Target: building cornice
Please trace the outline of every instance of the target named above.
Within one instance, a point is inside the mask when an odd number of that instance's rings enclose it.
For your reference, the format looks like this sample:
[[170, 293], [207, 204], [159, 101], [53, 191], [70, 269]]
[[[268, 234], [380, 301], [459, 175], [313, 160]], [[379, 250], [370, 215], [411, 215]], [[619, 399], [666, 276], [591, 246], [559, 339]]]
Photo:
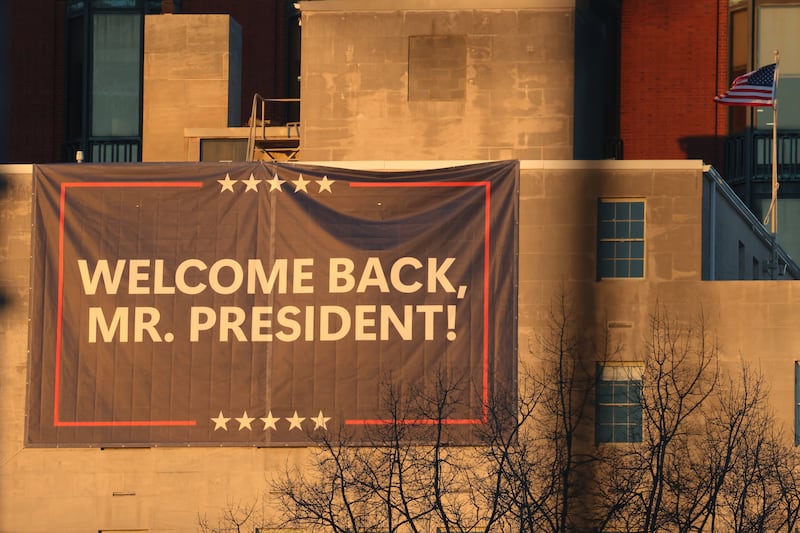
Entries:
[[306, 0], [295, 2], [295, 7], [304, 12], [337, 12], [341, 11], [354, 12], [397, 11], [441, 11], [454, 10], [463, 11], [467, 10], [552, 9], [575, 9], [576, 0], [431, 0]]

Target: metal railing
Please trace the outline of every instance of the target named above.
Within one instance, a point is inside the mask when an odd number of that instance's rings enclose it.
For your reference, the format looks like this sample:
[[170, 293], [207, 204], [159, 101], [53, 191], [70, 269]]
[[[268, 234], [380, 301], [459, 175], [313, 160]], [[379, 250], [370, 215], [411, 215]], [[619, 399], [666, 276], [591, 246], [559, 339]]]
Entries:
[[64, 161], [69, 162], [76, 162], [78, 150], [83, 152], [83, 161], [100, 163], [137, 162], [141, 160], [141, 138], [137, 137], [91, 137], [86, 143], [85, 147], [78, 141], [69, 142], [64, 145]]
[[279, 156], [285, 159], [296, 159], [299, 151], [300, 122], [285, 122], [286, 136], [272, 137], [267, 136], [270, 127], [274, 126], [267, 116], [267, 104], [292, 104], [301, 102], [299, 98], [265, 98], [256, 92], [253, 98], [249, 126], [249, 132], [247, 148], [247, 161], [254, 161], [258, 150], [271, 159], [275, 159]]
[[[733, 184], [749, 181], [771, 181], [772, 165], [772, 132], [764, 130], [750, 130], [741, 134], [729, 136], [725, 143], [725, 173], [727, 182]], [[783, 181], [792, 180], [800, 180], [800, 130], [779, 130], [777, 134], [777, 171], [779, 179]]]

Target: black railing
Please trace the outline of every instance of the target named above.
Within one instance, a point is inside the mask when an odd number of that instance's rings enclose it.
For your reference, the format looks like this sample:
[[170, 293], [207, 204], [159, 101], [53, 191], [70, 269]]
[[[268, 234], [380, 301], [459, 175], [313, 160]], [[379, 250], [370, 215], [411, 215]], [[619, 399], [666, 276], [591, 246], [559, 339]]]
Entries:
[[[725, 148], [725, 167], [724, 172], [728, 183], [735, 184], [747, 181], [770, 181], [772, 174], [772, 145], [773, 139], [772, 132], [768, 130], [750, 130], [740, 134], [730, 136], [726, 139]], [[800, 130], [778, 130], [777, 135], [777, 172], [779, 180], [800, 180]]]
[[68, 162], [76, 162], [78, 151], [83, 151], [83, 162], [107, 163], [114, 162], [137, 162], [141, 160], [141, 139], [137, 137], [93, 137], [88, 140], [86, 148], [82, 148], [80, 142], [71, 142], [64, 145], [64, 160]]

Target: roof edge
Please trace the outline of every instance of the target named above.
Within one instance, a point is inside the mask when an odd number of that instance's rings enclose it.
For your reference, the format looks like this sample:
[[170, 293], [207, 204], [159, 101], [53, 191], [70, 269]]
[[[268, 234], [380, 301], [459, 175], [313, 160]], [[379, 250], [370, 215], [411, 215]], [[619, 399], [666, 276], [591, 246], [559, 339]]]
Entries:
[[303, 12], [345, 11], [352, 12], [397, 11], [439, 11], [456, 10], [461, 11], [472, 10], [539, 9], [575, 9], [576, 0], [494, 0], [488, 8], [486, 0], [398, 0], [394, 1], [382, 0], [306, 0], [293, 3], [296, 8]]

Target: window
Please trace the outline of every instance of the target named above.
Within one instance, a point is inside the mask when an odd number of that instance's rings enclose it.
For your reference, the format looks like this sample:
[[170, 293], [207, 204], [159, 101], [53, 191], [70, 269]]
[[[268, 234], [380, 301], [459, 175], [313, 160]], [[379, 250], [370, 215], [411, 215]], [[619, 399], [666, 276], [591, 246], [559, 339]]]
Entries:
[[629, 200], [601, 199], [598, 208], [598, 278], [644, 278], [645, 237], [644, 233], [645, 225], [645, 200]]
[[209, 139], [200, 139], [200, 161], [210, 161], [214, 162], [223, 161], [247, 161], [247, 155], [248, 139]]
[[[83, 151], [86, 162], [134, 162], [141, 160], [142, 84], [144, 19], [146, 14], [161, 13], [163, 8], [169, 8], [169, 3], [158, 0], [67, 0], [66, 5], [66, 122], [66, 137], [63, 155], [65, 161], [75, 161], [76, 152]], [[172, 10], [180, 8], [180, 0], [171, 0]]]
[[[794, 4], [782, 5], [771, 5], [775, 3], [770, 1], [769, 5], [760, 5], [757, 10], [758, 39], [756, 45], [757, 56], [753, 67], [767, 65], [775, 62], [774, 50], [779, 50], [779, 77], [776, 96], [779, 102], [780, 115], [777, 127], [785, 129], [800, 129], [800, 105], [792, 95], [796, 95], [800, 89], [800, 56], [795, 51], [797, 47], [797, 30], [800, 25], [800, 6]], [[756, 128], [771, 130], [773, 119], [773, 109], [769, 107], [755, 108]]]
[[107, 137], [138, 136], [140, 132], [141, 98], [140, 91], [141, 77], [142, 15], [137, 13], [130, 14], [100, 13], [94, 15], [92, 22], [92, 66], [90, 90], [92, 105], [90, 135], [94, 137]]
[[596, 415], [596, 443], [623, 443], [642, 442], [642, 414], [641, 397], [643, 365], [639, 364], [613, 363], [598, 364], [597, 372]]

